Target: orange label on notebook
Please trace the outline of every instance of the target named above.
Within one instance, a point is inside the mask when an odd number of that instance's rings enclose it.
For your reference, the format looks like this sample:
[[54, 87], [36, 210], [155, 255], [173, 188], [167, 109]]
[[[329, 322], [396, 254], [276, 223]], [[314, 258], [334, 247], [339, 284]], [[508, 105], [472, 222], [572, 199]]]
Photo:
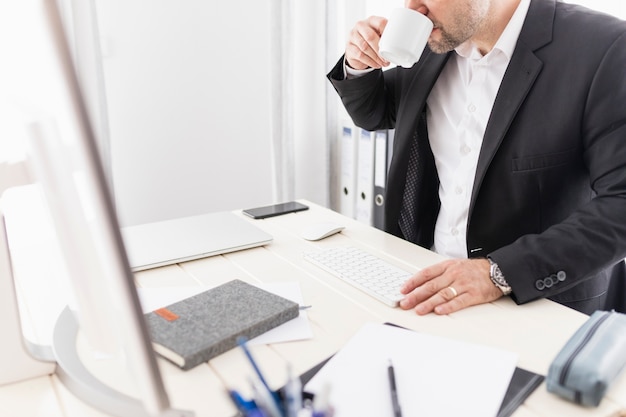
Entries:
[[163, 318], [168, 321], [173, 321], [178, 320], [179, 316], [166, 308], [161, 308], [153, 311], [155, 312], [155, 313]]

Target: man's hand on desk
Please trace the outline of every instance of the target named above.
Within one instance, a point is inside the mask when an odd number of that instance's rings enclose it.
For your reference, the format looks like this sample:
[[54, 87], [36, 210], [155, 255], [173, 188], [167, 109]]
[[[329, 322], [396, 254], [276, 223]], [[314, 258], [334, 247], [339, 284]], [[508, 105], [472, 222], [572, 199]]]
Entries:
[[401, 293], [407, 295], [400, 303], [400, 308], [407, 309], [414, 308], [417, 314], [423, 315], [433, 312], [437, 314], [448, 314], [473, 305], [487, 303], [498, 299], [503, 295], [501, 290], [496, 287], [490, 278], [490, 265], [488, 259], [453, 259], [436, 264], [422, 270], [409, 279], [401, 289]]

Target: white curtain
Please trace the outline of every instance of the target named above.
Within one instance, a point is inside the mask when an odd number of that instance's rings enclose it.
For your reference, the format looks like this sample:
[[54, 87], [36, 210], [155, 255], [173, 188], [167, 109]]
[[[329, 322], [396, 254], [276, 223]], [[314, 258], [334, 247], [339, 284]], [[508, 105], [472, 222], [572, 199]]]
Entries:
[[98, 144], [103, 166], [111, 189], [113, 189], [111, 166], [110, 138], [102, 59], [102, 51], [99, 34], [97, 12], [94, 0], [57, 0], [61, 12], [73, 55], [77, 73], [91, 121]]
[[327, 130], [327, 95], [325, 74], [328, 69], [327, 55], [328, 45], [328, 10], [335, 7], [331, 2], [303, 2], [299, 0], [272, 0], [271, 12], [272, 26], [271, 88], [272, 100], [272, 160], [275, 201], [284, 201], [300, 198], [306, 198], [323, 205], [328, 206], [330, 183], [330, 137]]
[[295, 198], [295, 160], [293, 115], [292, 111], [294, 99], [293, 94], [293, 69], [292, 60], [294, 44], [293, 29], [293, 9], [291, 0], [273, 0], [270, 5], [271, 30], [270, 43], [271, 58], [270, 81], [271, 106], [271, 131], [273, 192], [275, 201], [287, 201]]

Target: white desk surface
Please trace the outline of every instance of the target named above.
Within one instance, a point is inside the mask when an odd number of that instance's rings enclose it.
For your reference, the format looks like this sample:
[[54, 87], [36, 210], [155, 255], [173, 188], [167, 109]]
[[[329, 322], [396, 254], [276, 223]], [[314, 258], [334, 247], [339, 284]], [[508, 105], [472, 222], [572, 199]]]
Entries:
[[[421, 317], [410, 311], [390, 308], [344, 283], [301, 258], [304, 251], [340, 245], [356, 246], [378, 255], [408, 270], [413, 270], [440, 260], [440, 256], [307, 201], [300, 200], [311, 207], [308, 211], [261, 220], [247, 219], [274, 236], [274, 241], [266, 246], [136, 273], [137, 286], [145, 287], [216, 285], [236, 278], [252, 283], [294, 281], [300, 284], [305, 304], [313, 305], [308, 314], [315, 338], [308, 340], [251, 347], [271, 385], [279, 388], [285, 381], [285, 363], [291, 361], [296, 372], [302, 373], [338, 351], [365, 322], [389, 322], [422, 332], [501, 348], [519, 353], [518, 366], [545, 375], [551, 361], [565, 342], [586, 319], [585, 315], [546, 300], [519, 306], [507, 297], [492, 303], [474, 307], [446, 316], [429, 315]], [[233, 349], [204, 364], [185, 372], [159, 358], [159, 363], [173, 407], [194, 410], [197, 416], [229, 417], [237, 412], [225, 394], [225, 387], [233, 387], [247, 393], [247, 376], [253, 372], [240, 349]], [[31, 417], [78, 417], [105, 416], [72, 395], [54, 374], [0, 387], [0, 415]], [[20, 292], [31, 320], [38, 325], [33, 328], [33, 338], [45, 342], [55, 317], [50, 311], [61, 311], [63, 296], [51, 296], [61, 288], [50, 275], [50, 263], [54, 263], [53, 254], [40, 254], [47, 258], [32, 262], [34, 240], [17, 238], [17, 253], [22, 243], [30, 255], [14, 259]], [[593, 416], [608, 417], [626, 406], [626, 375], [622, 374], [597, 409], [582, 408], [562, 400], [547, 392], [544, 382], [515, 413], [515, 417]], [[131, 392], [123, 370], [110, 365], [106, 360], [87, 359], [88, 367], [106, 383], [122, 391]], [[344, 232], [317, 242], [310, 242], [298, 237], [304, 226], [320, 221], [334, 221], [346, 225]], [[39, 276], [39, 282], [20, 280], [24, 275]]]

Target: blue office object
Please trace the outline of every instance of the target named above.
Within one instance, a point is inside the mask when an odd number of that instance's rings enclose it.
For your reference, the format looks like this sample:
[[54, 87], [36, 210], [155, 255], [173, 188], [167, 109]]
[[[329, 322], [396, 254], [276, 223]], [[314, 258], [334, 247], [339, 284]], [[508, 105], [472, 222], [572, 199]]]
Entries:
[[266, 413], [262, 410], [258, 408], [256, 408], [248, 411], [242, 415], [245, 417], [269, 417], [267, 413]]
[[256, 403], [252, 400], [247, 400], [242, 397], [240, 393], [234, 390], [229, 390], [228, 392], [230, 397], [237, 408], [241, 413], [247, 414], [249, 411], [257, 409]]
[[[270, 396], [272, 400], [273, 405], [266, 405], [266, 407], [270, 407], [270, 410], [263, 410], [272, 412], [275, 406], [279, 411], [278, 417], [283, 417], [281, 402], [278, 394], [271, 389], [268, 384], [256, 362], [252, 356], [247, 346], [246, 342], [246, 338], [240, 336], [237, 340], [238, 345], [241, 347], [249, 361], [255, 372], [261, 384], [261, 387], [258, 387], [259, 395], [264, 395], [266, 391]], [[270, 413], [270, 417], [272, 417], [274, 413]], [[261, 409], [260, 405], [257, 400], [257, 404]]]
[[251, 381], [254, 394], [255, 402], [260, 410], [261, 410], [269, 417], [284, 417], [281, 407], [281, 402], [276, 400], [274, 393], [270, 390], [257, 378], [252, 378]]
[[261, 371], [248, 348], [246, 342], [246, 338], [240, 336], [237, 340], [238, 345], [241, 347], [258, 377], [259, 379], [266, 388], [271, 391], [271, 390]]

